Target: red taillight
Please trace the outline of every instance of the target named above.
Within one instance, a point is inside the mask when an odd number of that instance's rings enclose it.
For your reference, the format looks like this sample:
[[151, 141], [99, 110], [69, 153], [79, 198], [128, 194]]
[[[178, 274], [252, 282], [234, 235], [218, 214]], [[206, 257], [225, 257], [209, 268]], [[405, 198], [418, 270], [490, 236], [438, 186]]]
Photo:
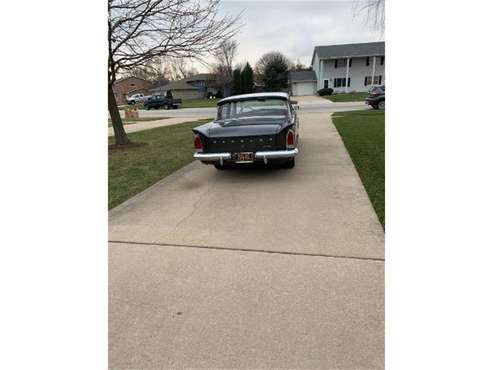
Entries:
[[203, 151], [203, 144], [199, 135], [197, 133], [194, 138], [194, 146], [197, 151]]
[[291, 130], [290, 129], [287, 133], [286, 140], [286, 146], [289, 147], [294, 147], [295, 138], [294, 137], [294, 132]]

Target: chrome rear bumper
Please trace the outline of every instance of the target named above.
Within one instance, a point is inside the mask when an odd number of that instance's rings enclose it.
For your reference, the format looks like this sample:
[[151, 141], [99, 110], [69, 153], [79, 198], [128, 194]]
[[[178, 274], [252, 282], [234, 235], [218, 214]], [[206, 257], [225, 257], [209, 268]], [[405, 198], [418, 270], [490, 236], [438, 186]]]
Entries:
[[255, 154], [255, 158], [258, 159], [263, 159], [266, 164], [268, 159], [280, 159], [291, 158], [295, 157], [298, 153], [298, 149], [294, 147], [294, 149], [278, 151], [266, 151], [256, 152]]
[[229, 153], [200, 153], [198, 152], [194, 154], [193, 158], [204, 162], [215, 162], [220, 161], [218, 162], [222, 165], [224, 160], [232, 159], [231, 158], [231, 154]]
[[[267, 163], [269, 159], [287, 159], [295, 157], [299, 152], [297, 148], [292, 149], [276, 151], [260, 151], [255, 153], [255, 159], [260, 159]], [[218, 162], [222, 165], [224, 160], [231, 160], [231, 153], [198, 153], [198, 152], [194, 154], [194, 158], [203, 162]]]

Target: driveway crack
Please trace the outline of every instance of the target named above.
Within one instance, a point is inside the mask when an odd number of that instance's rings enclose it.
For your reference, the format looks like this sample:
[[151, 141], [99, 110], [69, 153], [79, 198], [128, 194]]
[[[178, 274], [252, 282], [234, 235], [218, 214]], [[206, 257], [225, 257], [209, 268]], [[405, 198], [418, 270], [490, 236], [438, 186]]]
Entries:
[[177, 248], [184, 248], [207, 249], [212, 250], [237, 251], [252, 253], [274, 254], [296, 256], [301, 256], [320, 257], [342, 259], [348, 259], [366, 261], [385, 262], [384, 258], [341, 255], [334, 255], [319, 253], [306, 253], [302, 252], [280, 251], [265, 250], [257, 249], [235, 248], [215, 246], [196, 245], [184, 244], [176, 244], [152, 242], [139, 242], [135, 241], [113, 240], [109, 240], [109, 243], [138, 245], [155, 246]]

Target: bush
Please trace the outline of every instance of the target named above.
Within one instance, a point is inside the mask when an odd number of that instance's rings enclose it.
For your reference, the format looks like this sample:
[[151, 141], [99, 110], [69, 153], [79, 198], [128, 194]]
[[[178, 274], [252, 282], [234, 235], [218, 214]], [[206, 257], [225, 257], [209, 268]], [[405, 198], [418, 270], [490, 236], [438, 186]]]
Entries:
[[218, 99], [222, 99], [223, 98], [223, 94], [221, 90], [218, 90], [215, 96], [217, 100]]
[[173, 96], [171, 91], [169, 89], [166, 94], [166, 98], [171, 99], [173, 99]]
[[317, 91], [317, 92], [319, 95], [320, 96], [332, 95], [334, 91], [333, 88], [323, 88]]

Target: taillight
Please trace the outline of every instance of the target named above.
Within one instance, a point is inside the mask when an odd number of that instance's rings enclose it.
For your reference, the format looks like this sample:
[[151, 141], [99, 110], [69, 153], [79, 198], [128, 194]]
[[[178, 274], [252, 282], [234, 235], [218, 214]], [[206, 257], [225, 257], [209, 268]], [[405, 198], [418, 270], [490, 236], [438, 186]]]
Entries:
[[289, 148], [294, 148], [295, 142], [294, 131], [292, 130], [288, 130], [286, 138], [286, 147]]
[[196, 151], [201, 152], [203, 151], [203, 144], [199, 135], [197, 133], [194, 138], [194, 146], [196, 150]]

